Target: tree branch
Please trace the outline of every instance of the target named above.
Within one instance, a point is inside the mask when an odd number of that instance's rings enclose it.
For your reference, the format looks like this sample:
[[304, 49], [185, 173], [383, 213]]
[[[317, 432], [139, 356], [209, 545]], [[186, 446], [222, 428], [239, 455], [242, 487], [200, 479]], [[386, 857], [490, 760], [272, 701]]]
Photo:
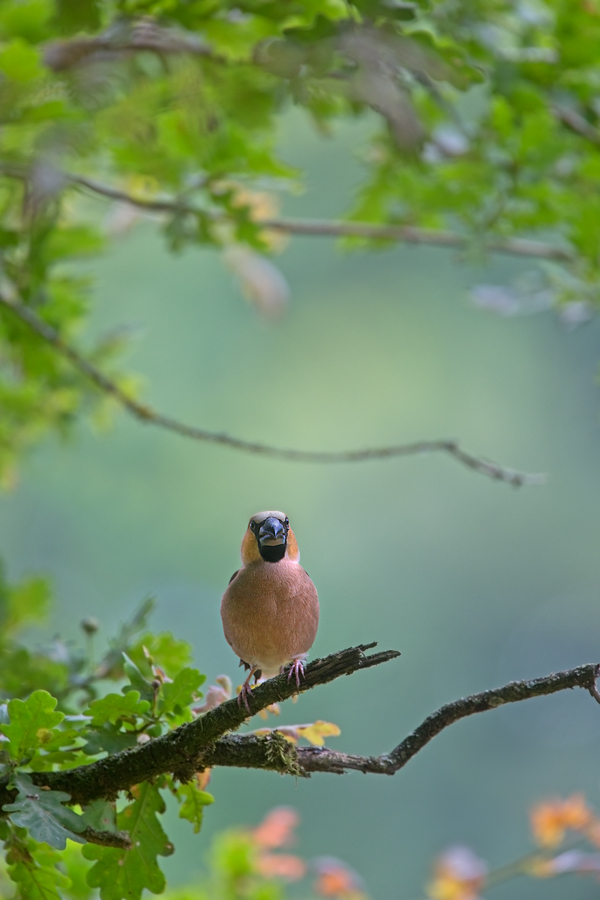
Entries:
[[114, 23], [101, 34], [91, 37], [79, 37], [49, 42], [44, 46], [43, 59], [46, 66], [55, 72], [63, 72], [85, 64], [110, 61], [127, 57], [140, 52], [151, 52], [161, 56], [184, 53], [196, 56], [207, 57], [224, 62], [223, 58], [214, 53], [209, 46], [196, 35], [180, 29], [160, 27], [152, 17], [143, 17], [132, 21], [121, 20]]
[[554, 115], [567, 127], [572, 131], [578, 134], [586, 140], [596, 146], [600, 146], [600, 131], [591, 124], [580, 114], [574, 109], [558, 105], [555, 105], [553, 109]]
[[101, 846], [112, 847], [123, 849], [131, 849], [132, 843], [129, 833], [125, 831], [101, 831], [88, 827], [77, 834], [88, 842], [97, 844]]
[[[202, 752], [228, 733], [240, 727], [248, 717], [245, 707], [234, 698], [160, 737], [92, 763], [63, 771], [31, 773], [32, 781], [38, 786], [67, 792], [71, 797], [71, 802], [84, 805], [101, 798], [115, 799], [118, 792], [166, 773], [172, 773], [182, 781], [190, 780], [196, 771], [203, 767]], [[387, 651], [366, 655], [376, 644], [372, 643], [347, 649], [309, 663], [299, 688], [284, 673], [257, 686], [249, 698], [250, 715], [253, 715], [271, 705], [343, 676], [384, 663], [401, 655], [396, 651]], [[260, 739], [265, 747], [271, 749], [273, 757], [285, 758], [279, 768], [287, 772], [294, 766], [294, 748], [285, 739]], [[7, 788], [8, 778], [0, 779], [0, 807], [12, 801], [16, 793]]]
[[[393, 241], [458, 249], [467, 249], [471, 241], [470, 237], [439, 229], [429, 229], [403, 225], [385, 224], [381, 225], [364, 222], [325, 220], [282, 219], [262, 219], [259, 224], [266, 229], [274, 230], [289, 234], [312, 236], [351, 237]], [[492, 238], [485, 242], [484, 247], [489, 252], [522, 257], [527, 257], [564, 262], [572, 262], [575, 257], [569, 249], [533, 240], [523, 239], [506, 239]]]
[[242, 451], [296, 462], [329, 463], [360, 462], [370, 460], [439, 452], [449, 455], [465, 466], [490, 478], [516, 486], [542, 484], [545, 480], [545, 475], [524, 473], [472, 455], [462, 450], [454, 440], [436, 440], [351, 451], [330, 452], [308, 451], [274, 447], [260, 443], [242, 440], [223, 433], [212, 432], [186, 424], [158, 412], [151, 407], [136, 400], [120, 388], [118, 384], [91, 363], [77, 350], [63, 339], [59, 332], [39, 316], [35, 311], [18, 300], [0, 294], [0, 306], [9, 311], [39, 337], [51, 345], [102, 392], [112, 397], [128, 412], [143, 423], [149, 423], [192, 439], [221, 445]]
[[[93, 763], [64, 771], [30, 773], [36, 786], [65, 791], [71, 795], [71, 802], [85, 804], [100, 798], [114, 799], [119, 792], [165, 773], [171, 773], [182, 781], [190, 780], [196, 771], [213, 766], [242, 767], [275, 771], [307, 778], [314, 772], [342, 774], [351, 769], [365, 773], [393, 775], [402, 768], [441, 731], [463, 718], [501, 706], [578, 687], [585, 689], [600, 703], [596, 680], [600, 675], [600, 664], [588, 664], [533, 680], [512, 682], [502, 687], [478, 693], [445, 705], [428, 717], [390, 752], [375, 756], [359, 756], [316, 747], [296, 748], [274, 729], [269, 735], [231, 735], [247, 718], [246, 709], [233, 698], [194, 720], [160, 737]], [[248, 701], [253, 715], [275, 702], [279, 702], [345, 675], [389, 661], [399, 655], [395, 650], [366, 655], [376, 644], [367, 644], [344, 650], [309, 664], [299, 689], [282, 674], [255, 687]], [[16, 792], [8, 790], [6, 777], [0, 780], [0, 806], [13, 801]], [[123, 835], [116, 835], [116, 841], [123, 841]]]
[[[353, 237], [371, 240], [381, 240], [462, 250], [468, 248], [472, 238], [450, 231], [395, 224], [379, 224], [355, 221], [281, 218], [262, 218], [254, 223], [264, 229], [291, 235], [333, 237]], [[74, 187], [114, 201], [127, 204], [148, 212], [198, 216], [201, 211], [181, 198], [142, 198], [84, 176], [60, 171], [61, 178]], [[518, 238], [507, 239], [491, 238], [485, 242], [485, 249], [492, 253], [567, 263], [573, 262], [576, 257], [572, 250], [543, 242]], [[0, 167], [3, 175], [24, 180], [28, 179], [28, 167], [5, 164]], [[227, 218], [226, 214], [219, 212], [212, 214], [215, 221], [223, 221]]]
[[[179, 29], [161, 27], [152, 17], [142, 17], [136, 20], [114, 24], [104, 32], [96, 36], [53, 41], [44, 46], [43, 60], [46, 66], [56, 72], [62, 72], [86, 64], [125, 58], [139, 52], [152, 52], [161, 57], [182, 53], [211, 59], [216, 62], [226, 63], [230, 62], [212, 50], [210, 46], [193, 33]], [[553, 115], [565, 126], [596, 146], [600, 145], [600, 132], [575, 110], [556, 103], [552, 108]], [[536, 245], [552, 255], [542, 255], [541, 258], [565, 261], [565, 256], [553, 255], [564, 253], [560, 249], [525, 241], [499, 241], [501, 248], [497, 252], [539, 256], [535, 249]], [[389, 239], [420, 243], [434, 243], [444, 246], [457, 246], [451, 233], [429, 232], [419, 229], [406, 229], [407, 235], [412, 232], [414, 236], [397, 236], [400, 229], [389, 228], [396, 232], [390, 234]], [[330, 73], [328, 77], [347, 78], [346, 74]], [[361, 237], [382, 237], [386, 236], [361, 233]], [[434, 235], [437, 239], [431, 240], [421, 237], [428, 234]], [[311, 223], [297, 223], [302, 227]], [[303, 231], [289, 233], [308, 233]], [[416, 237], [421, 232], [423, 236]]]
[[[375, 240], [384, 240], [457, 249], [467, 249], [471, 238], [449, 231], [392, 224], [376, 224], [364, 222], [332, 220], [277, 218], [266, 218], [255, 222], [263, 228], [292, 235], [336, 237], [353, 237]], [[64, 173], [64, 177], [75, 187], [151, 212], [185, 213], [196, 216], [199, 210], [179, 199], [147, 199], [136, 197], [125, 192], [86, 177]], [[521, 239], [495, 239], [487, 240], [485, 247], [488, 252], [562, 262], [571, 262], [576, 258], [571, 250], [535, 240]], [[215, 218], [222, 218], [220, 213]]]
[[[533, 680], [512, 682], [500, 688], [472, 695], [445, 705], [427, 718], [389, 753], [378, 756], [358, 756], [335, 751], [325, 747], [301, 747], [296, 750], [297, 774], [308, 776], [315, 772], [342, 774], [351, 769], [367, 773], [392, 775], [401, 769], [441, 731], [463, 718], [507, 704], [555, 693], [576, 687], [585, 688], [600, 704], [600, 695], [596, 687], [596, 680], [600, 675], [600, 664], [589, 664]], [[201, 757], [204, 767], [230, 766], [281, 770], [281, 766], [274, 762], [265, 742], [254, 735], [227, 735], [206, 750]]]

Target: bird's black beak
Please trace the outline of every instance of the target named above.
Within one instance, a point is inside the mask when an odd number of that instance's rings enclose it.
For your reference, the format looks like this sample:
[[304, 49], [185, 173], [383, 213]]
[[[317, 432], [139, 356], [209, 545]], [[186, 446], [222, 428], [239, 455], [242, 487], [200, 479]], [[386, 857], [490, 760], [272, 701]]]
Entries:
[[258, 541], [261, 546], [277, 546], [284, 545], [287, 540], [287, 530], [279, 519], [272, 517], [268, 517], [261, 525], [258, 535]]

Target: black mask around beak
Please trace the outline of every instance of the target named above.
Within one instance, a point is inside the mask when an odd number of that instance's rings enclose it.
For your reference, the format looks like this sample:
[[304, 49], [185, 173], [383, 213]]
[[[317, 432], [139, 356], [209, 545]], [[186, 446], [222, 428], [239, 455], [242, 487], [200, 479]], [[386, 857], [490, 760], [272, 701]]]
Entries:
[[261, 525], [258, 535], [258, 542], [260, 547], [279, 546], [285, 546], [287, 539], [287, 532], [285, 527], [279, 519], [275, 517], [268, 517]]

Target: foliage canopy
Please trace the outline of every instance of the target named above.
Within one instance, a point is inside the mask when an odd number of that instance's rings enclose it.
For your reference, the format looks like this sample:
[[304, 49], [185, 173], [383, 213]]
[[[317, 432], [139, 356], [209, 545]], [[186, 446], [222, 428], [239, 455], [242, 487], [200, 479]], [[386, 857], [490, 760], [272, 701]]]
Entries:
[[[245, 289], [263, 312], [276, 312], [285, 301], [286, 285], [268, 257], [277, 251], [285, 232], [347, 234], [352, 245], [385, 246], [387, 240], [407, 239], [459, 247], [473, 260], [492, 250], [517, 253], [536, 262], [531, 276], [513, 290], [483, 290], [478, 300], [503, 312], [521, 304], [566, 304], [572, 321], [584, 319], [597, 301], [600, 155], [597, 48], [600, 38], [600, 8], [596, 0], [573, 5], [565, 0], [402, 2], [398, 0], [299, 0], [295, 2], [172, 2], [168, 0], [5, 0], [0, 11], [0, 255], [2, 270], [0, 321], [0, 471], [9, 484], [19, 452], [49, 429], [63, 430], [101, 397], [73, 367], [12, 314], [6, 303], [24, 303], [68, 341], [83, 327], [92, 288], [81, 262], [106, 244], [106, 200], [114, 204], [108, 231], [123, 227], [128, 210], [155, 216], [172, 251], [194, 243], [223, 248]], [[277, 194], [301, 186], [304, 173], [291, 169], [277, 154], [278, 120], [292, 104], [304, 110], [307, 126], [331, 136], [338, 122], [368, 115], [373, 135], [360, 150], [365, 179], [349, 202], [347, 223], [296, 222], [277, 218]], [[117, 331], [104, 336], [88, 352], [88, 361], [111, 370], [125, 337]], [[121, 375], [117, 383], [130, 394], [135, 383]]]

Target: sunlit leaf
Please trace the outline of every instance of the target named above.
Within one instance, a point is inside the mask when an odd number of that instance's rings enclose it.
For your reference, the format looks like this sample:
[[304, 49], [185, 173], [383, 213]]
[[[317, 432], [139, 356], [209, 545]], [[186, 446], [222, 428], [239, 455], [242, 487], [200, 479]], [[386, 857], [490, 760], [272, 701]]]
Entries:
[[100, 699], [94, 701], [90, 704], [89, 713], [92, 717], [91, 724], [95, 726], [101, 726], [106, 722], [116, 724], [119, 719], [126, 719], [131, 720], [144, 715], [150, 709], [150, 703], [146, 700], [141, 700], [139, 690], [130, 690], [125, 695], [111, 693]]
[[179, 817], [189, 820], [193, 825], [194, 833], [198, 833], [201, 829], [203, 818], [204, 808], [214, 802], [214, 797], [209, 793], [200, 788], [197, 781], [194, 780], [187, 784], [180, 785], [177, 790], [177, 794], [178, 798], [181, 802], [179, 813]]
[[27, 754], [31, 753], [48, 741], [52, 734], [52, 730], [65, 718], [63, 713], [54, 711], [58, 701], [45, 690], [38, 690], [31, 694], [26, 702], [15, 698], [8, 703], [8, 713], [10, 720], [10, 725], [2, 725], [2, 731], [9, 739], [8, 749], [13, 758], [20, 759]]
[[142, 698], [142, 702], [148, 702], [149, 706], [154, 698], [154, 690], [150, 681], [143, 676], [140, 670], [124, 651], [122, 655], [124, 661], [123, 666], [125, 674], [131, 682], [122, 689], [125, 694], [135, 692]]
[[203, 695], [198, 692], [199, 687], [203, 684], [206, 679], [198, 670], [190, 668], [183, 668], [175, 677], [173, 681], [164, 683], [161, 687], [161, 702], [159, 708], [161, 714], [167, 714], [175, 713], [179, 715], [184, 714], [188, 721], [191, 717], [190, 704]]
[[173, 677], [183, 668], [190, 665], [192, 658], [192, 645], [186, 641], [176, 638], [169, 632], [162, 632], [157, 634], [146, 633], [141, 636], [129, 652], [130, 658], [139, 668], [146, 657], [145, 649], [152, 661], [165, 671], [168, 676]]

